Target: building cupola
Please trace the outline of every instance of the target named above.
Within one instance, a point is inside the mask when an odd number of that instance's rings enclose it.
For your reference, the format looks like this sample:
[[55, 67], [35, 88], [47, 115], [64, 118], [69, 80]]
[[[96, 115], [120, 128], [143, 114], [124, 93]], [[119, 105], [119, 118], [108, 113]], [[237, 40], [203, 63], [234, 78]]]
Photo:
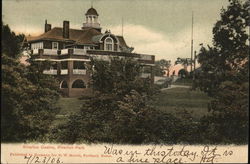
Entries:
[[83, 25], [82, 29], [89, 28], [94, 28], [98, 30], [99, 31], [101, 31], [100, 22], [99, 24], [98, 18], [99, 14], [97, 13], [96, 8], [95, 10], [92, 6], [90, 9], [88, 9], [85, 15], [86, 17], [86, 21], [87, 22], [83, 23]]
[[92, 15], [99, 16], [96, 10], [92, 7], [89, 9], [88, 10], [85, 15], [87, 16], [88, 15]]

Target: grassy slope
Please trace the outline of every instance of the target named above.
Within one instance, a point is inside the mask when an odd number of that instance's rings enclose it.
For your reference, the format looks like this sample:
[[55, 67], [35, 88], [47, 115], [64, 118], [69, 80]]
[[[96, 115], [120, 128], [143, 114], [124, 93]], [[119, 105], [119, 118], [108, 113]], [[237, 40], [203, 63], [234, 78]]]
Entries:
[[174, 85], [183, 85], [192, 86], [192, 79], [184, 79], [180, 78], [176, 80], [173, 84]]
[[83, 100], [79, 100], [78, 98], [65, 98], [61, 97], [58, 102], [58, 106], [61, 107], [60, 115], [67, 115], [71, 113], [74, 113], [79, 111], [83, 102]]
[[57, 114], [56, 119], [53, 123], [53, 125], [57, 125], [62, 123], [67, 121], [64, 119], [66, 118], [65, 116], [75, 113], [79, 112], [82, 104], [83, 102], [83, 100], [79, 100], [78, 98], [67, 98], [61, 97], [58, 102], [57, 105], [57, 106], [61, 108], [60, 112]]
[[[190, 112], [192, 112], [193, 117], [198, 119], [199, 118], [207, 113], [207, 103], [209, 102], [209, 98], [203, 92], [197, 91], [190, 91], [190, 89], [184, 88], [172, 88], [174, 89], [170, 89], [163, 91], [159, 94], [154, 97], [154, 101], [150, 102], [149, 101], [149, 105], [154, 106], [153, 107], [163, 111], [172, 113], [178, 116], [178, 112], [184, 109], [185, 109]], [[57, 116], [57, 118], [53, 123], [53, 125], [56, 125], [65, 122], [65, 116], [70, 114], [79, 112], [84, 100], [80, 100], [77, 98], [65, 98], [61, 97], [59, 100], [57, 105], [61, 108], [61, 110]]]
[[170, 89], [163, 91], [157, 95], [155, 97], [154, 101], [153, 101], [148, 104], [160, 110], [167, 112], [172, 113], [178, 116], [178, 112], [185, 109], [190, 112], [192, 112], [192, 116], [197, 119], [198, 119], [206, 114], [207, 114], [207, 105], [210, 99], [206, 96], [206, 94], [200, 91], [191, 91], [190, 89], [186, 88], [172, 88], [174, 89]]

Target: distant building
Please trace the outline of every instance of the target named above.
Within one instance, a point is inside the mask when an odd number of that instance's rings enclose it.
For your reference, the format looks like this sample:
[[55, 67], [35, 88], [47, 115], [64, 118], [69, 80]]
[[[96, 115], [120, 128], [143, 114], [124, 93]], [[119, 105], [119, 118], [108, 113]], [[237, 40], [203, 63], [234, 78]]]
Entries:
[[[112, 57], [131, 57], [139, 61], [144, 66], [153, 68], [155, 61], [155, 55], [148, 55], [133, 53], [132, 54], [133, 48], [127, 45], [123, 36], [118, 36], [113, 34], [109, 31], [102, 32], [100, 24], [98, 21], [98, 12], [92, 7], [85, 13], [86, 20], [81, 29], [71, 29], [69, 21], [63, 21], [63, 27], [56, 27], [52, 28], [50, 23], [49, 25], [45, 20], [45, 26], [44, 33], [37, 37], [27, 37], [27, 41], [31, 52], [31, 56], [37, 60], [43, 61], [47, 60], [52, 61], [55, 63], [49, 70], [44, 70], [45, 75], [46, 74], [56, 75], [60, 81], [59, 86], [64, 96], [75, 97], [90, 93], [92, 89], [89, 83], [91, 76], [89, 71], [86, 67], [86, 63], [90, 62], [91, 57], [92, 58], [103, 60], [108, 60]], [[143, 78], [148, 77], [154, 82], [154, 77], [153, 73], [148, 74], [144, 73], [141, 75]]]

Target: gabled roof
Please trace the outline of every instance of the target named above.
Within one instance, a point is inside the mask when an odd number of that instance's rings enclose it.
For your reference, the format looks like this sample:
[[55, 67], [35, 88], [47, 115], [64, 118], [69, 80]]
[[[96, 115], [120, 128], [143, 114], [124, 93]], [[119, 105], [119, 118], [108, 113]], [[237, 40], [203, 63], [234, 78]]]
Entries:
[[27, 37], [28, 42], [30, 42], [38, 40], [51, 40], [72, 41], [76, 42], [80, 44], [92, 44], [92, 38], [93, 36], [101, 34], [102, 33], [92, 28], [88, 28], [80, 30], [76, 29], [69, 29], [69, 38], [63, 38], [63, 28], [57, 27], [55, 27], [49, 31], [39, 36], [35, 37]]
[[[27, 40], [28, 42], [32, 42], [40, 40], [44, 40], [61, 41], [69, 41], [73, 42], [77, 44], [98, 44], [99, 39], [106, 34], [103, 34], [97, 30], [93, 28], [86, 28], [81, 30], [75, 29], [69, 29], [69, 38], [63, 38], [63, 28], [59, 27], [54, 27], [54, 28], [47, 32], [42, 34], [42, 35], [35, 37], [29, 37], [28, 35]], [[121, 47], [128, 48], [129, 48], [126, 43], [123, 37], [124, 36], [116, 36], [118, 39]]]

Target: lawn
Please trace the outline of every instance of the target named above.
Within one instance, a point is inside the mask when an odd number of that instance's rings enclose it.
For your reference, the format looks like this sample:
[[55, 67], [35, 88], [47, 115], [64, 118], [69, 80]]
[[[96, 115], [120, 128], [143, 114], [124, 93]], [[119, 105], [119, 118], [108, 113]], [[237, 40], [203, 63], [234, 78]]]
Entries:
[[172, 84], [175, 85], [183, 85], [192, 86], [192, 79], [179, 78]]
[[[192, 91], [188, 88], [171, 88], [173, 89], [168, 89], [163, 91], [155, 96], [154, 95], [154, 100], [148, 103], [151, 106], [157, 109], [174, 114], [178, 117], [178, 112], [179, 112], [185, 109], [190, 112], [192, 112], [192, 116], [196, 119], [198, 119], [206, 114], [207, 114], [207, 105], [209, 101], [209, 97], [204, 93], [200, 91]], [[57, 104], [61, 109], [59, 113], [57, 114], [56, 119], [53, 123], [53, 125], [57, 125], [66, 122], [66, 116], [70, 115], [70, 114], [79, 112], [82, 104], [84, 103], [84, 100], [80, 100], [77, 98], [65, 98], [61, 97], [58, 102]]]
[[163, 91], [157, 95], [155, 96], [153, 101], [149, 102], [149, 105], [157, 109], [174, 114], [178, 117], [178, 112], [179, 112], [185, 109], [189, 112], [191, 112], [192, 116], [196, 119], [198, 119], [206, 114], [207, 114], [208, 110], [207, 109], [208, 103], [210, 99], [206, 94], [200, 91], [192, 91], [188, 88], [171, 88], [173, 89], [168, 89]]
[[83, 102], [83, 100], [79, 100], [78, 98], [69, 98], [61, 97], [59, 100], [57, 105], [61, 108], [60, 113], [60, 115], [69, 115], [70, 113], [74, 113], [79, 112]]
[[56, 115], [56, 119], [53, 123], [53, 125], [57, 125], [63, 123], [67, 121], [66, 119], [68, 115], [73, 114], [79, 112], [81, 107], [84, 102], [84, 100], [80, 100], [77, 98], [70, 98], [60, 97], [59, 101], [57, 102], [57, 106], [61, 108], [60, 112]]

